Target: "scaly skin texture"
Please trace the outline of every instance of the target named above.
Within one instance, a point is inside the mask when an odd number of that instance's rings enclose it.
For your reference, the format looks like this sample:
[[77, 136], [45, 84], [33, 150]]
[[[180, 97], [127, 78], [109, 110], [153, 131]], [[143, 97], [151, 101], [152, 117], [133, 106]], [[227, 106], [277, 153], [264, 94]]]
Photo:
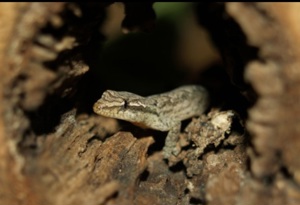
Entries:
[[93, 109], [95, 113], [106, 117], [110, 117], [127, 121], [140, 125], [140, 126], [162, 131], [169, 131], [166, 140], [164, 148], [164, 157], [169, 158], [172, 154], [176, 155], [181, 151], [176, 146], [181, 125], [181, 121], [192, 117], [201, 115], [207, 108], [209, 100], [208, 93], [202, 86], [194, 85], [186, 85], [165, 93], [144, 97], [129, 92], [108, 90], [104, 92], [101, 98], [94, 104]]

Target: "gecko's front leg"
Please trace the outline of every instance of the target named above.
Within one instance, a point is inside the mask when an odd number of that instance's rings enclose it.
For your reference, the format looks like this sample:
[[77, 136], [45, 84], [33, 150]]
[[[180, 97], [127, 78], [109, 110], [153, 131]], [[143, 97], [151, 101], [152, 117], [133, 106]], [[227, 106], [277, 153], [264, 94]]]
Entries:
[[165, 140], [165, 145], [163, 148], [163, 154], [165, 159], [167, 159], [171, 156], [173, 155], [177, 156], [179, 154], [180, 150], [181, 149], [177, 146], [176, 146], [178, 141], [181, 127], [181, 122], [178, 122], [175, 126], [170, 129]]

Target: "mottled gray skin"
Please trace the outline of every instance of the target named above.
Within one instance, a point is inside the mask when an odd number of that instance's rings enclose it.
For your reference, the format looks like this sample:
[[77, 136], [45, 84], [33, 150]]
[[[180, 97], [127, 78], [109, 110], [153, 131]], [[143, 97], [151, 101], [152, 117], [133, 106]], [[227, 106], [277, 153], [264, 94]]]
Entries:
[[100, 115], [128, 121], [140, 125], [140, 126], [162, 131], [169, 131], [164, 148], [164, 154], [165, 158], [169, 158], [172, 154], [176, 155], [181, 151], [176, 146], [181, 125], [181, 121], [192, 117], [201, 115], [207, 108], [209, 100], [208, 93], [202, 86], [194, 85], [186, 85], [165, 93], [144, 97], [128, 92], [107, 90], [103, 94], [101, 98], [94, 104], [93, 108], [94, 112]]

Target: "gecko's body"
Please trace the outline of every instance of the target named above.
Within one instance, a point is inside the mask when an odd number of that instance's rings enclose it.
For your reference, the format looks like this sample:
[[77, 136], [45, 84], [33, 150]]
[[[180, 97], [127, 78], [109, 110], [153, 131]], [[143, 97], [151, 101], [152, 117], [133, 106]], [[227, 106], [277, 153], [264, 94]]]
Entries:
[[181, 121], [202, 114], [207, 109], [208, 103], [208, 93], [204, 87], [195, 85], [186, 85], [165, 93], [144, 97], [129, 92], [106, 90], [102, 96], [93, 106], [94, 112], [100, 115], [119, 119], [131, 122], [140, 126], [162, 131], [169, 131], [164, 148], [164, 154], [167, 159], [172, 154], [177, 155], [180, 150], [176, 150], [176, 144], [180, 130]]

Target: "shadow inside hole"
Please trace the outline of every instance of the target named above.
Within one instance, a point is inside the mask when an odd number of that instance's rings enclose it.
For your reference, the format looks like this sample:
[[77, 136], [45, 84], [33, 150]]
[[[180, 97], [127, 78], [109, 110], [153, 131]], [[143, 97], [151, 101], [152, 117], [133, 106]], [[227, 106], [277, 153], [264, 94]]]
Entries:
[[36, 110], [35, 111], [25, 112], [25, 113], [30, 121], [30, 130], [37, 135], [47, 134], [54, 131], [54, 128], [60, 123], [61, 117], [62, 115], [72, 109], [73, 105], [74, 106], [72, 102], [68, 99], [62, 98], [58, 96], [50, 96], [46, 98], [45, 103]]
[[[173, 89], [179, 85], [183, 78], [183, 72], [178, 69], [175, 62], [175, 49], [177, 39], [178, 41], [177, 32], [174, 25], [167, 21], [161, 20], [157, 22], [157, 27], [153, 32], [147, 33], [140, 32], [124, 35], [113, 41], [100, 45], [96, 38], [90, 42], [90, 48], [87, 49], [85, 55], [86, 60], [90, 67], [90, 71], [94, 77], [98, 79], [97, 81], [102, 83], [105, 89], [134, 92], [135, 93], [144, 96], [164, 92]], [[96, 94], [99, 96], [99, 87], [94, 89]], [[94, 47], [97, 43], [100, 47]]]
[[184, 166], [183, 161], [179, 161], [179, 162], [174, 165], [175, 166], [170, 167], [170, 170], [173, 172], [179, 172], [187, 170], [186, 169], [185, 164]]
[[140, 181], [147, 181], [148, 178], [150, 174], [148, 170], [145, 170], [140, 176]]
[[190, 199], [190, 203], [191, 205], [206, 204], [205, 201], [205, 200], [198, 198], [193, 197]]

